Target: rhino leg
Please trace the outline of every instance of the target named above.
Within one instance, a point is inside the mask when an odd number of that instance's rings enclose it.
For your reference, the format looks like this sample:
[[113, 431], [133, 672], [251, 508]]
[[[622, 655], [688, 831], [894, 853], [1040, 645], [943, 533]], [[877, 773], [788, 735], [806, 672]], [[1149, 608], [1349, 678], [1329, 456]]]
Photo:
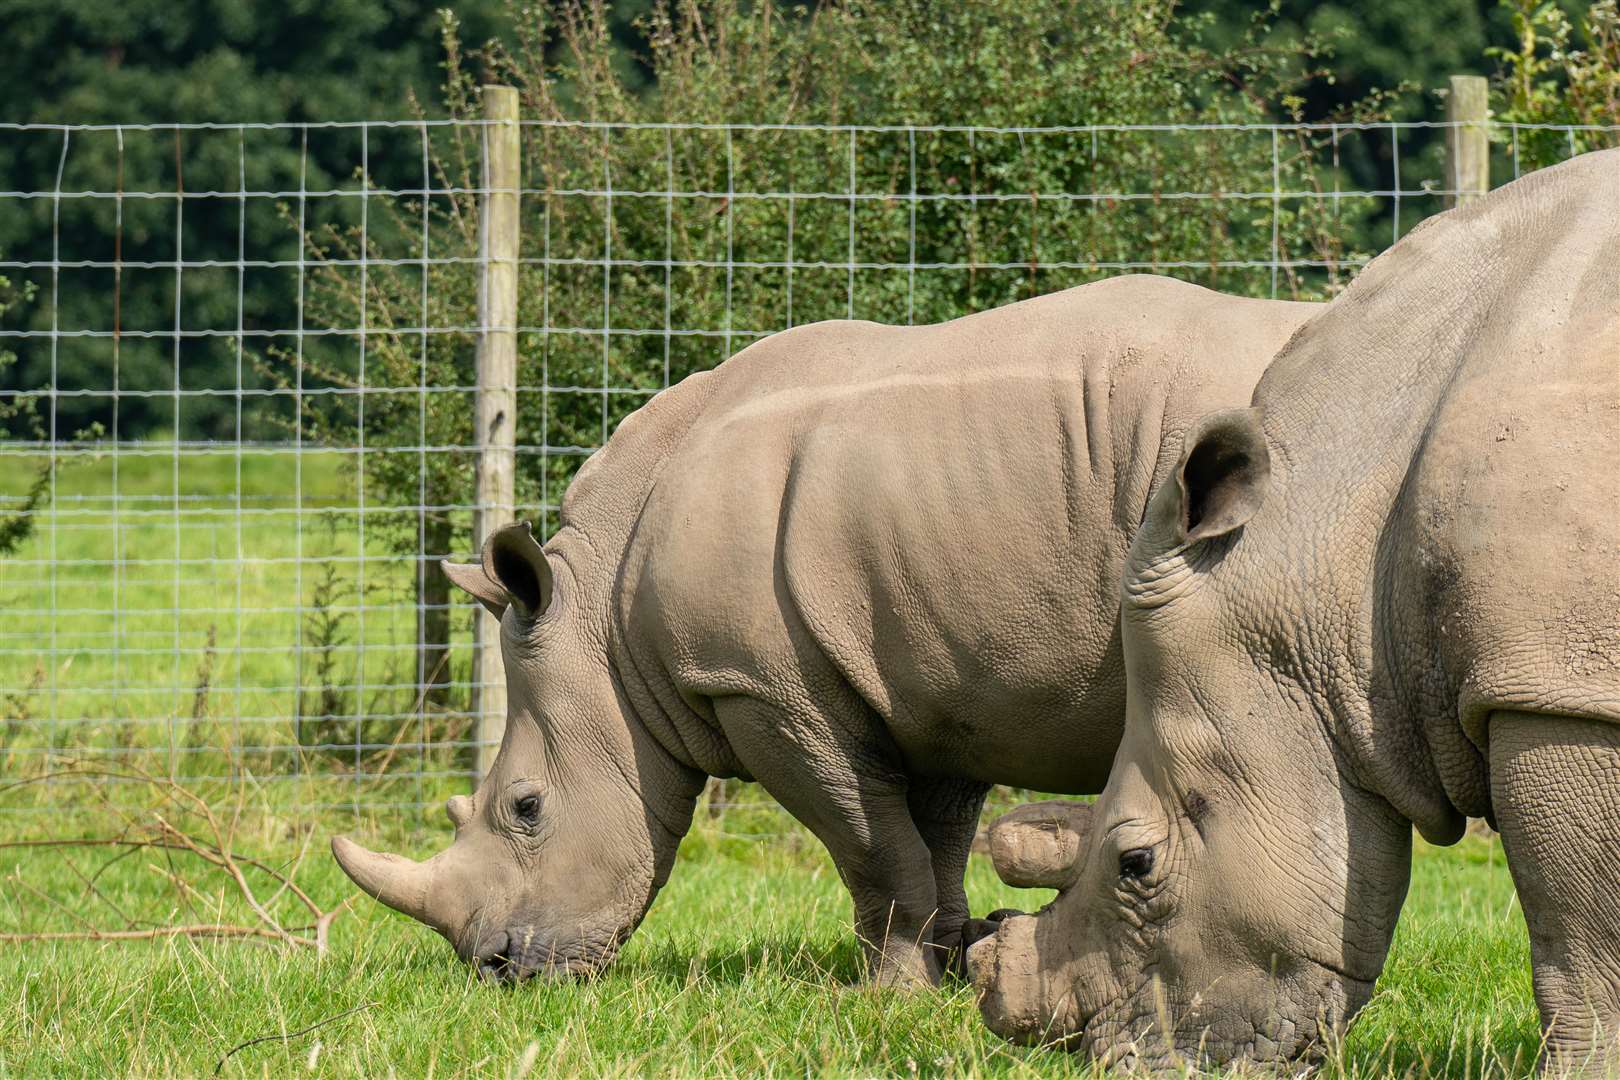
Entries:
[[1529, 929], [1535, 994], [1544, 1032], [1543, 1068], [1549, 1072], [1606, 1075], [1620, 1063], [1620, 898], [1615, 889], [1620, 858], [1620, 725], [1597, 720], [1499, 711], [1490, 717], [1489, 744], [1492, 799], [1509, 864]]
[[735, 752], [752, 777], [824, 843], [854, 901], [856, 930], [866, 956], [869, 979], [887, 987], [937, 983], [942, 967], [929, 944], [938, 904], [929, 850], [911, 817], [905, 776], [874, 751], [874, 740], [861, 739], [856, 733], [869, 726], [855, 712], [835, 719], [809, 703], [782, 707], [739, 695], [715, 701], [716, 716]]
[[961, 779], [925, 779], [914, 781], [907, 795], [911, 816], [930, 853], [938, 908], [933, 927], [932, 942], [945, 969], [965, 977], [962, 929], [969, 916], [964, 877], [982, 807], [991, 785]]

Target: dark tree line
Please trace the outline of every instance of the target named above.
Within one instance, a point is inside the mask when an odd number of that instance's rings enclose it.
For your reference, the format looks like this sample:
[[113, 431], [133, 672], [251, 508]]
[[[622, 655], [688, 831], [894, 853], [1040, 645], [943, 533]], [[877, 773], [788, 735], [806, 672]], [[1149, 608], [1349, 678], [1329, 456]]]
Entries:
[[[157, 0], [0, 0], [11, 60], [0, 68], [4, 121], [60, 123], [253, 122], [391, 119], [445, 115], [443, 30], [434, 0], [292, 0], [277, 4]], [[1511, 13], [1493, 0], [1386, 0], [1348, 5], [1279, 0], [1269, 11], [1232, 0], [1192, 0], [1179, 8], [1154, 9], [1180, 39], [1195, 38], [1210, 55], [1233, 55], [1225, 91], [1253, 90], [1243, 57], [1258, 43], [1268, 47], [1272, 83], [1288, 63], [1299, 77], [1289, 95], [1260, 102], [1270, 114], [1310, 120], [1345, 114], [1381, 91], [1409, 90], [1377, 104], [1397, 119], [1436, 114], [1427, 93], [1454, 72], [1493, 70], [1485, 49], [1514, 42]], [[184, 132], [87, 133], [76, 134], [65, 149], [60, 132], [0, 132], [0, 188], [49, 192], [60, 175], [63, 189], [146, 191], [321, 190], [356, 186], [363, 148], [355, 131], [318, 132], [306, 146], [285, 133]], [[173, 199], [68, 199], [7, 200], [0, 216], [0, 260], [112, 263], [232, 262], [241, 248], [260, 260], [292, 260], [299, 242], [284, 210], [259, 199], [244, 210], [233, 198], [189, 198], [177, 216]], [[177, 433], [186, 438], [275, 437], [270, 411], [249, 409], [238, 432], [235, 405], [227, 393], [165, 398], [163, 390], [226, 391], [260, 384], [229, 338], [126, 338], [114, 348], [108, 339], [62, 339], [54, 352], [58, 386], [103, 393], [58, 400], [58, 431], [112, 426], [113, 368], [123, 392], [116, 415], [120, 437]], [[7, 327], [47, 328], [54, 313], [61, 328], [133, 331], [234, 330], [239, 313], [247, 330], [288, 329], [295, 302], [295, 276], [269, 268], [237, 274], [227, 266], [189, 270], [131, 267], [118, 274], [97, 266], [64, 269], [54, 287], [48, 271], [13, 269], [13, 285], [30, 296], [3, 316]], [[600, 50], [622, 93], [656, 96], [660, 73], [646, 31], [654, 0], [602, 4]], [[460, 41], [516, 43], [524, 17], [500, 0], [465, 0], [454, 5]], [[18, 342], [16, 362], [0, 373], [0, 389], [45, 389], [50, 382], [51, 350], [43, 338]], [[374, 150], [367, 161], [375, 181], [409, 183], [420, 172], [416, 157], [404, 140]], [[1368, 142], [1351, 149], [1348, 162], [1362, 188], [1389, 174], [1388, 149]], [[902, 37], [929, 34], [903, 3], [862, 13], [862, 33], [886, 22]], [[947, 42], [939, 62], [915, 67], [917, 78], [961, 82], [974, 57]], [[1001, 106], [964, 87], [949, 99], [956, 123], [987, 122]], [[309, 226], [354, 224], [358, 200], [332, 199], [311, 203]], [[1011, 5], [967, 4], [969, 21], [990, 28], [1030, 22]], [[774, 11], [780, 29], [802, 31], [839, 5], [820, 4]], [[563, 70], [555, 96], [581, 116], [592, 108], [576, 72]], [[1062, 53], [1100, 48], [1053, 24], [1054, 79], [1061, 78]], [[1415, 132], [1402, 153], [1433, 156], [1438, 144], [1428, 132]], [[1187, 93], [1212, 104], [1222, 92], [1216, 81], [1191, 81]], [[571, 62], [556, 39], [541, 44], [543, 63]], [[1019, 91], [1061, 101], [1065, 88], [1032, 85]], [[916, 92], [900, 87], [892, 100], [915, 103]], [[733, 105], [745, 109], [749, 89], [738, 87]], [[1129, 72], [1092, 74], [1131, 84]], [[1110, 120], [1110, 116], [1064, 115], [1067, 121]]]

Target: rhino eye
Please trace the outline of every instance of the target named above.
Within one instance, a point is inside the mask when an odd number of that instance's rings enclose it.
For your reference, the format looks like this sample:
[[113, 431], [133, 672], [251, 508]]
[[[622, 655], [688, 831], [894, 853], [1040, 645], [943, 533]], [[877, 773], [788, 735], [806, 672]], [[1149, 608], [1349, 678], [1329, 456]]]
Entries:
[[513, 805], [515, 816], [522, 822], [526, 824], [535, 824], [539, 821], [540, 801], [539, 795], [527, 794], [516, 799]]
[[1119, 861], [1120, 877], [1127, 879], [1139, 880], [1151, 873], [1154, 863], [1154, 854], [1151, 848], [1134, 848], [1121, 853]]

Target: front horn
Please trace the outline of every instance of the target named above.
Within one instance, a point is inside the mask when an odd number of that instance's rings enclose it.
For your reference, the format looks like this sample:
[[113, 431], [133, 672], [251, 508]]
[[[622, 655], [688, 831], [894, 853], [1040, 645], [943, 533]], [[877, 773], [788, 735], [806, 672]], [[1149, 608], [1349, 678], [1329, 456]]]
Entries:
[[344, 836], [333, 836], [331, 844], [333, 855], [345, 873], [365, 892], [383, 904], [441, 931], [446, 930], [441, 921], [432, 917], [427, 910], [427, 896], [434, 869], [431, 859], [423, 864], [393, 853], [375, 853]]

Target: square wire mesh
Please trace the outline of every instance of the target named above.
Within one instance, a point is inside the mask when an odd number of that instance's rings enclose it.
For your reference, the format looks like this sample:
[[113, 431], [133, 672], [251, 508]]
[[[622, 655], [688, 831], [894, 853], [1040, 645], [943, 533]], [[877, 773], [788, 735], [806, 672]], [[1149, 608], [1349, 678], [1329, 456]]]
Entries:
[[[143, 768], [205, 786], [244, 771], [296, 807], [421, 807], [467, 785], [477, 743], [469, 604], [441, 579], [437, 559], [470, 554], [473, 487], [483, 125], [474, 121], [266, 125], [0, 125], [0, 451], [0, 753], [9, 774], [30, 777], [64, 761]], [[1161, 272], [1251, 296], [1331, 297], [1376, 253], [1446, 202], [1437, 124], [1084, 126], [1049, 128], [532, 124], [522, 125], [517, 505], [548, 532], [572, 473], [628, 413], [671, 384], [786, 326], [832, 317], [927, 323], [1123, 272]], [[1563, 144], [1571, 154], [1614, 130], [1495, 125], [1495, 176], [1510, 177]], [[50, 810], [49, 785], [2, 808]]]

